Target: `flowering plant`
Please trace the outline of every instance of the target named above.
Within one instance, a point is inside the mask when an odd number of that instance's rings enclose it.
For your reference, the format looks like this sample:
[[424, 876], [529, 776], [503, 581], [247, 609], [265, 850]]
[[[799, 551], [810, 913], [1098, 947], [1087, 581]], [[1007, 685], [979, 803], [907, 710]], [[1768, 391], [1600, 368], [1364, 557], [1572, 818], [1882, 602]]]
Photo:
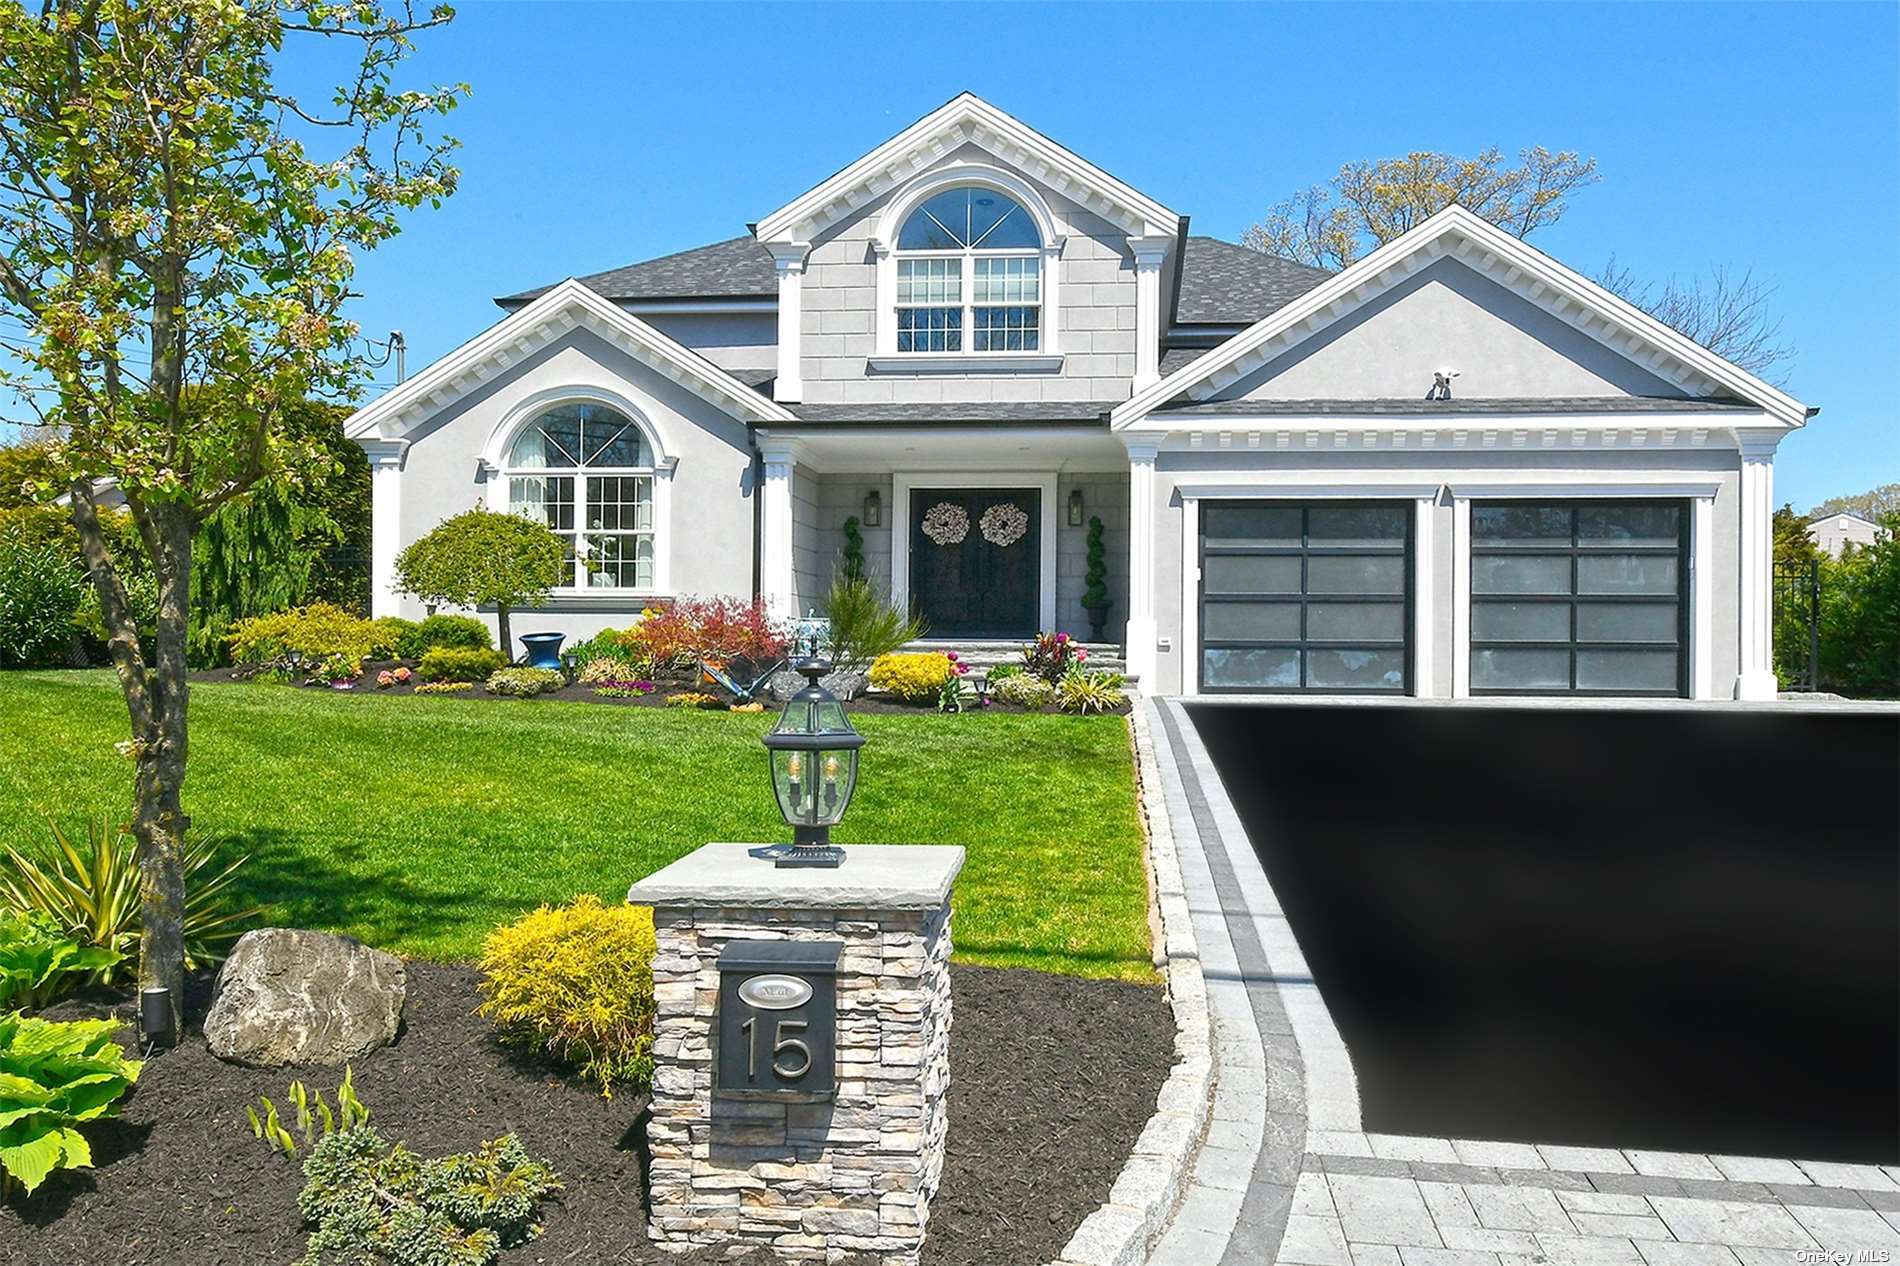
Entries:
[[331, 655], [323, 660], [312, 673], [312, 680], [330, 685], [333, 689], [348, 689], [353, 685], [360, 671], [358, 662], [348, 655], [339, 653]]
[[1058, 683], [1075, 667], [1086, 661], [1088, 653], [1066, 633], [1044, 633], [1039, 635], [1036, 641], [1022, 650], [1024, 665], [1028, 672], [1054, 685]]
[[392, 670], [386, 669], [379, 672], [375, 680], [375, 684], [378, 689], [387, 689], [397, 685], [406, 684], [413, 678], [412, 670], [405, 666], [400, 666]]

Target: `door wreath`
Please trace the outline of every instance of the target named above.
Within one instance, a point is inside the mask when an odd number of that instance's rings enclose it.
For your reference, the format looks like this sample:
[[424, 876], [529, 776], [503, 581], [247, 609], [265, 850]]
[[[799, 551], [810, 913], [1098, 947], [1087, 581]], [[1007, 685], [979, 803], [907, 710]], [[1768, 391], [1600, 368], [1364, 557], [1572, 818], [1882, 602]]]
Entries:
[[980, 531], [985, 540], [996, 546], [1006, 548], [1025, 537], [1029, 523], [1029, 515], [1018, 506], [1007, 503], [996, 503], [986, 509], [979, 520]]
[[961, 543], [966, 539], [970, 525], [967, 510], [950, 502], [939, 502], [928, 510], [923, 518], [922, 529], [925, 535], [939, 546], [948, 546]]

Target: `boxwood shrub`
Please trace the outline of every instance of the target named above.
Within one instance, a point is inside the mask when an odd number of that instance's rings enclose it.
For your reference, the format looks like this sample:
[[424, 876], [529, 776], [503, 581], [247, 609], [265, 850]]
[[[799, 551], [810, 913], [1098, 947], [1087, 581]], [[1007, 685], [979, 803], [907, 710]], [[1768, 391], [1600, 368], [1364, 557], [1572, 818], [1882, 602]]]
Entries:
[[430, 649], [421, 658], [417, 672], [427, 682], [453, 681], [482, 682], [506, 666], [506, 659], [500, 652], [485, 648], [464, 648], [443, 646]]

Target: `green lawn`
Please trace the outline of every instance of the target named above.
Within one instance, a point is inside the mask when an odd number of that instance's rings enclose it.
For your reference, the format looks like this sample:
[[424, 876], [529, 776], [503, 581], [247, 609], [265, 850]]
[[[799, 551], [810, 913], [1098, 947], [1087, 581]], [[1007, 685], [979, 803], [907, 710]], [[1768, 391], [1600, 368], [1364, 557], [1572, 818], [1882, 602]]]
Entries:
[[[190, 772], [184, 800], [197, 825], [252, 853], [243, 898], [275, 904], [274, 922], [339, 930], [402, 953], [433, 958], [472, 957], [487, 929], [535, 904], [589, 892], [620, 900], [629, 883], [708, 841], [775, 840], [788, 835], [771, 799], [760, 740], [772, 716], [524, 702], [360, 696], [265, 685], [207, 684], [193, 686]], [[1000, 714], [857, 717], [866, 736], [859, 790], [838, 842], [957, 843], [969, 849], [955, 904], [957, 956], [966, 961], [1135, 979], [1149, 978], [1145, 885], [1128, 744], [1122, 719]], [[73, 824], [129, 806], [130, 766], [112, 750], [128, 729], [116, 680], [107, 672], [0, 673], [0, 839], [43, 842], [48, 815]]]

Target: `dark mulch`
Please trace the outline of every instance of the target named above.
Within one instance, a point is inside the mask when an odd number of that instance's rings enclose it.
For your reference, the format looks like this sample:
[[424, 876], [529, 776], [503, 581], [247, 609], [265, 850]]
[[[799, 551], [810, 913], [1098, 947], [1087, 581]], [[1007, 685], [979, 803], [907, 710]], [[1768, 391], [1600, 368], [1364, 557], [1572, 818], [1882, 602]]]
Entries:
[[[954, 1021], [948, 1155], [942, 1188], [933, 1205], [925, 1261], [935, 1266], [1031, 1266], [1052, 1259], [1082, 1219], [1105, 1198], [1144, 1123], [1172, 1059], [1172, 1023], [1159, 990], [1137, 985], [959, 965], [953, 969]], [[301, 1170], [251, 1137], [244, 1105], [267, 1093], [282, 1106], [291, 1071], [245, 1070], [214, 1059], [196, 1037], [150, 1064], [120, 1118], [89, 1127], [97, 1169], [56, 1175], [29, 1200], [15, 1195], [0, 1206], [0, 1262], [54, 1266], [249, 1266], [294, 1260], [304, 1242], [296, 1206]], [[478, 1016], [472, 969], [412, 962], [404, 1032], [397, 1043], [356, 1063], [354, 1082], [385, 1137], [428, 1155], [459, 1151], [511, 1130], [553, 1163], [568, 1185], [545, 1209], [545, 1233], [503, 1262], [707, 1266], [724, 1258], [662, 1254], [645, 1239], [640, 1133], [643, 1099], [623, 1093], [610, 1101], [550, 1068], [503, 1052]], [[124, 1005], [111, 996], [70, 1001], [48, 1014], [70, 1018]], [[299, 1074], [310, 1087], [332, 1090], [339, 1075], [312, 1069]], [[200, 981], [193, 1011], [206, 1001]]]
[[[518, 704], [550, 700], [630, 707], [667, 707], [666, 696], [686, 691], [710, 693], [722, 699], [728, 698], [719, 689], [682, 680], [658, 681], [654, 693], [632, 698], [599, 696], [592, 686], [571, 683], [560, 689], [526, 699], [514, 696], [488, 694], [478, 682], [469, 689], [440, 697]], [[346, 695], [412, 695], [422, 682], [417, 676], [410, 683], [379, 688], [375, 684], [378, 671], [403, 665], [404, 661], [372, 662], [366, 664], [364, 674], [352, 687], [334, 692]], [[936, 712], [935, 703], [906, 704], [884, 696], [862, 696], [846, 703], [849, 712], [914, 714]], [[219, 682], [250, 681], [247, 670], [223, 668], [192, 672], [188, 677], [193, 681]], [[978, 707], [973, 689], [966, 710], [1009, 713], [1037, 712], [1054, 713], [1056, 708], [1033, 709], [993, 700]], [[1111, 711], [1119, 715], [1128, 713], [1131, 705], [1126, 703]], [[779, 705], [766, 698], [765, 709], [776, 712]], [[334, 688], [312, 684], [301, 689], [330, 690]]]

